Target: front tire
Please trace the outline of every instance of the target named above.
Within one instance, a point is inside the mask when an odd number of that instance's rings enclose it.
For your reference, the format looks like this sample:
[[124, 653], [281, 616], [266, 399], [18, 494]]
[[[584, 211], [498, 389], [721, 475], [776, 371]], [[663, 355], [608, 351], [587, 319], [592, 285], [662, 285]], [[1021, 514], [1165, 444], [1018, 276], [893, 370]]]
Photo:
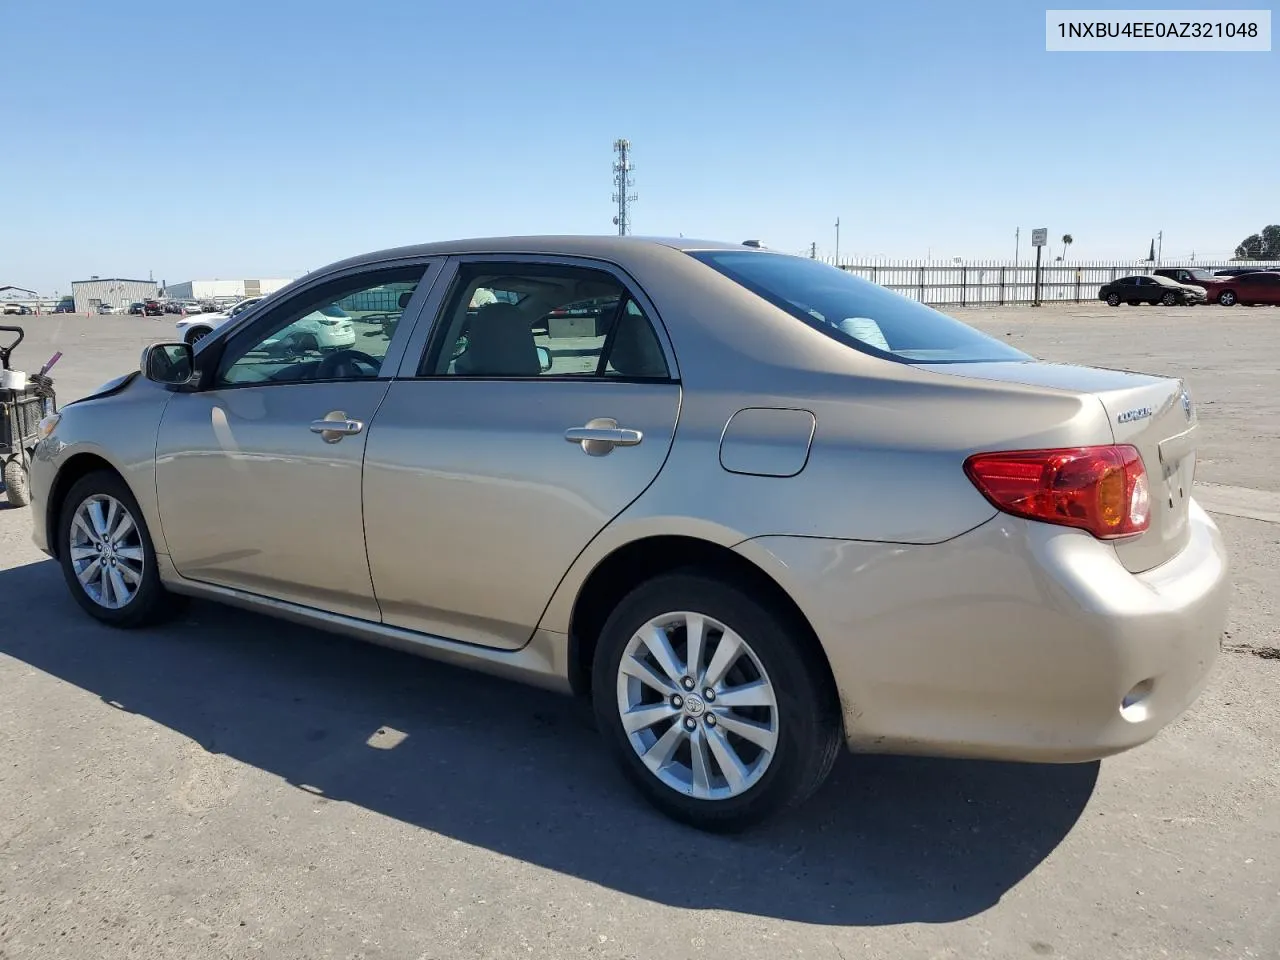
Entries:
[[808, 798], [827, 778], [843, 740], [839, 701], [825, 664], [804, 642], [788, 615], [733, 584], [695, 571], [663, 575], [639, 586], [617, 606], [602, 630], [593, 667], [593, 699], [599, 728], [626, 777], [653, 806], [672, 819], [711, 832], [734, 832], [748, 828]]
[[1178, 299], [1176, 294], [1172, 292], [1166, 292], [1161, 299], [1161, 303], [1165, 306], [1172, 306], [1176, 305]]
[[1106, 301], [1107, 304], [1112, 307], [1117, 307], [1121, 304], [1121, 299], [1118, 294], [1112, 293], [1107, 296]]
[[1219, 304], [1226, 307], [1230, 307], [1236, 305], [1238, 301], [1236, 294], [1231, 289], [1220, 293], [1217, 299]]
[[210, 327], [198, 326], [190, 329], [184, 338], [185, 342], [189, 345], [193, 347], [201, 340], [212, 332]]
[[58, 526], [58, 555], [66, 583], [78, 603], [92, 617], [113, 627], [130, 628], [153, 624], [169, 618], [180, 606], [179, 600], [161, 585], [154, 547], [143, 514], [133, 494], [119, 476], [106, 470], [90, 473], [73, 484], [61, 505]]

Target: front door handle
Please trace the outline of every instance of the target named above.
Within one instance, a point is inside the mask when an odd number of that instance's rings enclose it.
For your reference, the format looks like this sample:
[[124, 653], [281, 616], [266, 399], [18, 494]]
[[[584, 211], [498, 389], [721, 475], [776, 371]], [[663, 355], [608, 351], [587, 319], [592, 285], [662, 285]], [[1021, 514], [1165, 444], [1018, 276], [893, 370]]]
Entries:
[[313, 421], [310, 426], [311, 432], [319, 434], [326, 443], [336, 443], [346, 436], [358, 434], [364, 429], [364, 422], [348, 418], [342, 411], [333, 411], [320, 420]]
[[594, 456], [606, 455], [618, 446], [635, 446], [642, 442], [643, 436], [641, 431], [619, 427], [617, 421], [611, 418], [596, 418], [589, 421], [585, 426], [567, 429], [564, 436], [567, 441], [580, 444], [585, 453]]

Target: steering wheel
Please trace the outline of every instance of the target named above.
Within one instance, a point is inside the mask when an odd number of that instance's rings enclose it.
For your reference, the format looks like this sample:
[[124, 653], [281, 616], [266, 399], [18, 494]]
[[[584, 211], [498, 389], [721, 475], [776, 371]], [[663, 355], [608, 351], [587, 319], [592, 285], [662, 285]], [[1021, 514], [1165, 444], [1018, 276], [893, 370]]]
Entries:
[[[360, 378], [377, 375], [381, 365], [380, 361], [365, 353], [351, 349], [343, 349], [324, 357], [316, 368], [315, 379], [339, 379]], [[366, 374], [359, 366], [364, 365], [372, 369], [373, 374]]]

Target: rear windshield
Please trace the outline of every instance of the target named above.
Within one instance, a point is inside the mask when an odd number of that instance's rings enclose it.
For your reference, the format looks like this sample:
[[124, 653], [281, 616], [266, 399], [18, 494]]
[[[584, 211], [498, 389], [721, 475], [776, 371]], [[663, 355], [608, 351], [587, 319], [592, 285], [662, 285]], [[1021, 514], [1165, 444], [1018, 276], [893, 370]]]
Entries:
[[1030, 356], [932, 308], [820, 261], [787, 255], [738, 251], [700, 251], [689, 254], [778, 307], [841, 343], [873, 355], [902, 362], [949, 363], [1031, 360]]

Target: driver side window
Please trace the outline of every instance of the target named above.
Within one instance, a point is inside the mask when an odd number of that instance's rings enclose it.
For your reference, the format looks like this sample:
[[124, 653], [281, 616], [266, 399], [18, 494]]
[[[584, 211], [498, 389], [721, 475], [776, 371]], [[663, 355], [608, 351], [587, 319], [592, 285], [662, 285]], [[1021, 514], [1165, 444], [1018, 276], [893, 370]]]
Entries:
[[229, 341], [218, 368], [215, 387], [223, 387], [376, 378], [400, 319], [426, 269], [421, 266], [385, 270], [337, 280], [301, 294], [277, 306]]

